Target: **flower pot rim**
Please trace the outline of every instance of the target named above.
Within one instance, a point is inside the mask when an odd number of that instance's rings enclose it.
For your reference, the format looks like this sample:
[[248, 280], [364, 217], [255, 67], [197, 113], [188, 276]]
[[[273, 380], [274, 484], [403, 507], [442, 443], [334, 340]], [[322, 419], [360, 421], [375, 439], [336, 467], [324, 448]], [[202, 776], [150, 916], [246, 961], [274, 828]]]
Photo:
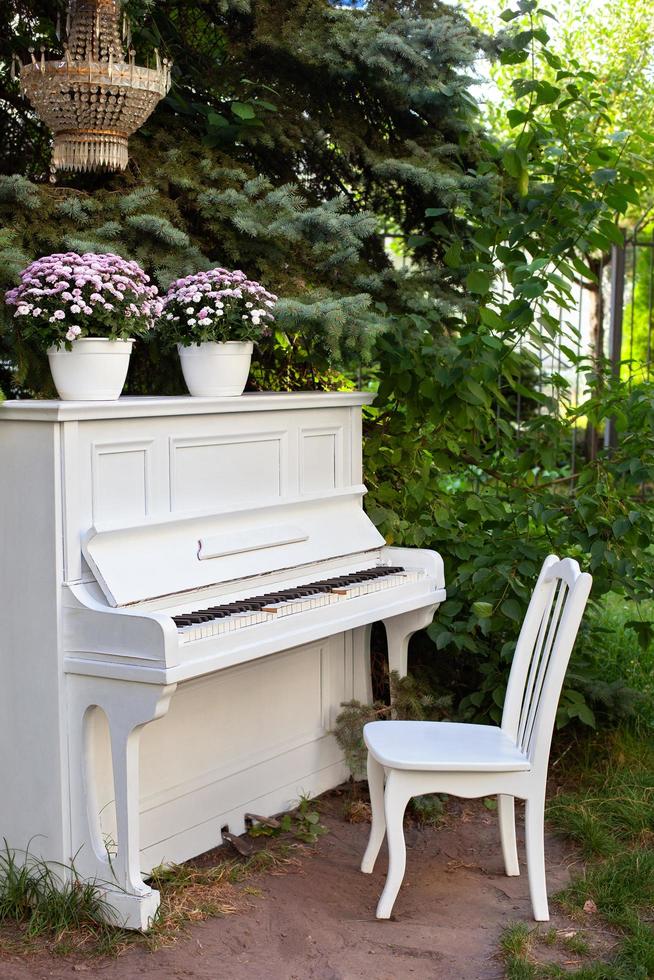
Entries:
[[188, 344], [178, 342], [177, 345], [178, 350], [187, 350], [194, 347], [216, 346], [220, 347], [237, 346], [242, 347], [247, 346], [254, 347], [254, 341], [250, 340], [242, 340], [240, 341], [234, 340], [228, 341], [194, 341]]
[[[132, 345], [137, 341], [133, 338], [123, 339], [114, 339], [103, 337], [80, 337], [72, 342], [72, 350], [70, 351], [65, 348], [65, 342], [58, 346], [53, 345], [46, 350], [47, 355], [64, 353], [67, 354], [74, 353], [80, 346], [90, 343], [96, 344], [100, 342], [104, 344], [117, 345], [112, 349], [115, 351], [119, 349], [119, 345]], [[121, 351], [124, 352], [124, 346]]]

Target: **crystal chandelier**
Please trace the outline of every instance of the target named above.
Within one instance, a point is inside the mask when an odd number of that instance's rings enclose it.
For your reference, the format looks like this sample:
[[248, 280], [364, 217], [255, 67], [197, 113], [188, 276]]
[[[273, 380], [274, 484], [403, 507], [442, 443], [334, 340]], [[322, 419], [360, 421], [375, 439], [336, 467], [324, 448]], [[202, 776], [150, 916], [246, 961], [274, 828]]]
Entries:
[[97, 169], [121, 170], [128, 165], [128, 137], [143, 124], [170, 87], [170, 63], [155, 50], [156, 68], [136, 66], [135, 52], [130, 45], [127, 62], [121, 38], [117, 0], [70, 0], [63, 60], [46, 60], [43, 46], [39, 60], [30, 48], [31, 63], [19, 64], [21, 90], [54, 135], [52, 170], [87, 171]]

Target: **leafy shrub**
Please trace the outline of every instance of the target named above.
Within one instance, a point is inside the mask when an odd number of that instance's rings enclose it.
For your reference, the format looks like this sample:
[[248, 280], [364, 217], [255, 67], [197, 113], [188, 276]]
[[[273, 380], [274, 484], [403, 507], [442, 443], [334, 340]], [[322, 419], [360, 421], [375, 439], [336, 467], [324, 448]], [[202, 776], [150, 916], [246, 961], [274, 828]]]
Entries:
[[[378, 399], [369, 417], [365, 462], [370, 491], [368, 512], [391, 543], [438, 549], [445, 559], [448, 596], [428, 632], [437, 652], [418, 641], [417, 661], [438, 690], [454, 690], [462, 717], [499, 720], [507, 676], [520, 624], [542, 560], [549, 552], [574, 557], [594, 574], [593, 601], [612, 591], [625, 596], [635, 607], [630, 622], [645, 650], [652, 636], [652, 621], [636, 605], [652, 593], [654, 566], [650, 545], [654, 532], [654, 512], [641, 490], [654, 482], [654, 385], [628, 385], [610, 374], [602, 362], [566, 349], [566, 356], [588, 380], [582, 403], [575, 405], [567, 379], [555, 373], [536, 385], [545, 358], [557, 350], [561, 332], [559, 311], [571, 310], [576, 280], [597, 281], [585, 257], [607, 251], [623, 237], [616, 223], [638, 199], [646, 180], [631, 153], [628, 134], [612, 135], [604, 124], [609, 112], [600, 80], [571, 60], [565, 64], [548, 49], [546, 12], [533, 0], [522, 0], [503, 16], [520, 28], [505, 37], [502, 61], [517, 66], [509, 123], [518, 134], [504, 145], [485, 141], [486, 158], [477, 168], [494, 192], [465, 211], [468, 231], [450, 234], [437, 219], [431, 234], [441, 260], [441, 277], [464, 282], [459, 309], [434, 302], [431, 312], [397, 318], [379, 343]], [[605, 686], [600, 656], [576, 656], [561, 702], [558, 721], [595, 722], [590, 702], [613, 702], [618, 714], [629, 708], [623, 685]], [[603, 429], [607, 418], [614, 419], [618, 446], [587, 459], [577, 447], [575, 469], [570, 464], [572, 446], [578, 447], [580, 425]], [[515, 413], [515, 400], [531, 399], [529, 415]]]

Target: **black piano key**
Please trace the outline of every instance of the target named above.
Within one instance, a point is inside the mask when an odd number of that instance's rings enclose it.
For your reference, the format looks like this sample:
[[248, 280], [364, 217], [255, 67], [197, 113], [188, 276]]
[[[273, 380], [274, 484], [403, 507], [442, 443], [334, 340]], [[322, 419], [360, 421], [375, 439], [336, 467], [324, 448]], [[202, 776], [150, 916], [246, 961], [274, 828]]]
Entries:
[[186, 614], [178, 617], [172, 617], [177, 626], [185, 626], [201, 624], [210, 621], [212, 617], [207, 615], [190, 614]]

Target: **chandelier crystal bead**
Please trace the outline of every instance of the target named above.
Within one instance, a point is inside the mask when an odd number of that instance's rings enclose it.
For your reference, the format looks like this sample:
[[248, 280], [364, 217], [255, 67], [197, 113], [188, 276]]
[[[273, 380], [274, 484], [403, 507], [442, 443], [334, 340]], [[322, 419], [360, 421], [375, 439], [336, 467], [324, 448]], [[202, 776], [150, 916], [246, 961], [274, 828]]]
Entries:
[[52, 164], [55, 170], [86, 171], [99, 169], [124, 170], [128, 161], [128, 137], [141, 126], [170, 88], [171, 64], [155, 50], [155, 67], [136, 66], [134, 49], [130, 49], [128, 62], [121, 41], [117, 0], [71, 0], [66, 25], [67, 40], [63, 45], [63, 59], [46, 61], [43, 47], [38, 60], [30, 47], [31, 62], [20, 66], [20, 87], [40, 117], [53, 132], [54, 139]]

